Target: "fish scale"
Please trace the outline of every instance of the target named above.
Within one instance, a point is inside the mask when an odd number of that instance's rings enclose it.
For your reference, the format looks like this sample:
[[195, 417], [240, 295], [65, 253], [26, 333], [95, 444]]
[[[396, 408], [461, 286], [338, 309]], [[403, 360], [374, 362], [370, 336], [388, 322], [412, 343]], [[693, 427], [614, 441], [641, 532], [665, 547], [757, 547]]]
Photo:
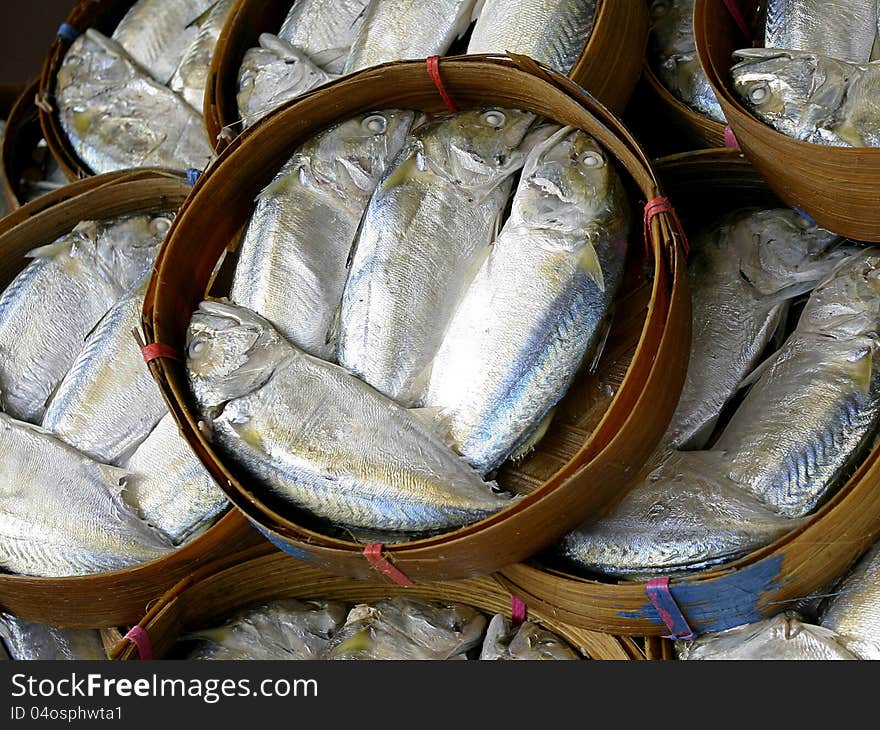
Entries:
[[341, 74], [353, 43], [360, 30], [366, 10], [370, 4], [370, 0], [298, 0], [292, 6], [277, 36], [302, 51], [328, 74]]
[[106, 660], [107, 656], [102, 643], [100, 634], [97, 630], [61, 628], [40, 623], [23, 620], [9, 614], [0, 613], [0, 637], [8, 649], [12, 659], [17, 660]]

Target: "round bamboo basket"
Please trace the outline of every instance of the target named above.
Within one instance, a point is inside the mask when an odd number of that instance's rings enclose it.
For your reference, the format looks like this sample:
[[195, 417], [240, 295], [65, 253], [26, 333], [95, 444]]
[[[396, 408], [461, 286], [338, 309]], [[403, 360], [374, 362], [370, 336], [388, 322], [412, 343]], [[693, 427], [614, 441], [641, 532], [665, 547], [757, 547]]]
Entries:
[[[841, 235], [864, 241], [880, 242], [880, 214], [877, 207], [876, 189], [880, 176], [880, 149], [827, 147], [798, 141], [781, 134], [752, 115], [739, 100], [731, 86], [729, 78], [733, 51], [751, 45], [751, 38], [747, 42], [723, 3], [713, 0], [697, 0], [695, 8], [695, 36], [702, 65], [742, 150], [777, 195], [788, 205], [804, 211], [821, 226]], [[758, 8], [757, 0], [744, 0], [741, 4], [747, 16], [754, 16]]]
[[[797, 528], [764, 548], [727, 565], [678, 577], [672, 576], [668, 587], [692, 630], [697, 634], [719, 631], [776, 614], [838, 578], [880, 535], [880, 448], [875, 448], [849, 480], [826, 505]], [[534, 560], [503, 568], [499, 578], [510, 590], [530, 605], [556, 610], [561, 619], [582, 627], [621, 635], [658, 636], [668, 631], [648, 598], [646, 582], [589, 579], [548, 567]], [[737, 149], [697, 151], [658, 160], [657, 171], [689, 230], [738, 206], [776, 205], [780, 202]]]
[[[617, 114], [623, 112], [640, 75], [647, 41], [648, 18], [646, 4], [629, 0], [598, 0], [593, 31], [569, 76]], [[289, 0], [239, 0], [222, 33], [211, 65], [205, 107], [205, 119], [210, 139], [216, 143], [218, 151], [222, 150], [230, 138], [240, 131], [239, 116], [236, 98], [239, 70], [247, 50], [258, 45], [260, 33], [277, 33], [293, 3]]]
[[14, 210], [21, 206], [24, 200], [21, 183], [25, 170], [34, 165], [34, 153], [38, 144], [42, 139], [42, 131], [40, 127], [38, 110], [35, 101], [39, 82], [35, 80], [26, 86], [18, 96], [4, 111], [6, 127], [0, 152], [0, 183], [2, 183], [4, 197], [9, 210]]
[[[651, 219], [647, 259], [637, 233], [630, 247], [634, 274], [619, 303], [607, 352], [616, 349], [629, 331], [637, 332], [623, 382], [615, 398], [596, 412], [582, 403], [590, 378], [576, 382], [560, 405], [561, 416], [535, 452], [515, 468], [505, 466], [498, 479], [506, 489], [526, 494], [520, 501], [485, 520], [443, 535], [388, 546], [384, 557], [413, 581], [451, 580], [489, 573], [542, 550], [614, 498], [636, 468], [646, 461], [668, 423], [682, 386], [690, 335], [690, 308], [682, 243], [668, 212]], [[254, 208], [256, 195], [304, 140], [333, 123], [373, 108], [414, 108], [433, 113], [446, 111], [422, 61], [409, 61], [367, 69], [289, 103], [236, 138], [198, 184], [174, 222], [159, 257], [145, 301], [143, 325], [147, 338], [183, 352], [190, 316], [207, 294], [224, 295], [224, 290], [211, 290], [216, 265], [223, 255], [227, 266], [235, 261], [231, 253]], [[440, 65], [446, 87], [461, 109], [501, 106], [523, 108], [590, 132], [618, 162], [635, 200], [653, 200], [661, 193], [648, 161], [624, 127], [605, 109], [571, 81], [521, 57], [509, 59], [468, 56], [447, 59]], [[377, 575], [363, 553], [364, 545], [330, 536], [305, 525], [301, 515], [280, 514], [257, 498], [233, 463], [221, 457], [197, 427], [198, 419], [183, 365], [164, 358], [152, 366], [182, 433], [235, 505], [280, 548], [331, 573], [366, 578]]]
[[[161, 559], [127, 569], [95, 575], [58, 578], [44, 578], [0, 573], [0, 608], [21, 618], [61, 626], [96, 628], [133, 623], [142, 617], [149, 602], [156, 598], [199, 565], [227, 552], [264, 542], [235, 509], [230, 511], [202, 534]], [[29, 261], [24, 255], [36, 247], [50, 243], [82, 220], [107, 218], [123, 214], [173, 210], [184, 202], [190, 189], [181, 176], [165, 171], [144, 169], [121, 175], [97, 176], [75, 184], [79, 194], [69, 198], [67, 189], [61, 189], [20, 208], [0, 221], [0, 288], [5, 288]]]
[[[408, 588], [377, 581], [359, 581], [326, 573], [277, 552], [268, 553], [262, 548], [256, 548], [208, 566], [179, 582], [156, 602], [138, 625], [147, 632], [154, 659], [167, 658], [179, 638], [187, 632], [212, 627], [225, 621], [234, 612], [271, 601], [295, 598], [303, 600], [333, 600], [352, 604], [373, 602], [397, 596], [463, 603], [490, 614], [501, 613], [511, 617], [511, 595], [491, 576], [448, 582], [427, 583]], [[567, 625], [551, 613], [529, 610], [528, 618], [556, 634], [587, 658], [598, 660], [646, 659], [645, 650], [629, 637], [615, 637]], [[140, 658], [137, 646], [124, 639], [111, 650], [110, 659], [135, 660]]]

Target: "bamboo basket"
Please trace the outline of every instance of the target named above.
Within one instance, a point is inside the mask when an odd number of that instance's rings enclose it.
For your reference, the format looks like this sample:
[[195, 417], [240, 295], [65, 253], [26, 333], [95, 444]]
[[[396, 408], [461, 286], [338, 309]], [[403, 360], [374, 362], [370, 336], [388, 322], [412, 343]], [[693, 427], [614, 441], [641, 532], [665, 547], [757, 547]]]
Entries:
[[[387, 547], [384, 557], [413, 581], [451, 580], [489, 573], [539, 551], [613, 499], [653, 449], [668, 424], [682, 386], [690, 335], [690, 316], [682, 242], [668, 212], [651, 220], [648, 259], [643, 258], [641, 241], [632, 242], [634, 270], [649, 267], [650, 277], [637, 276], [619, 305], [608, 350], [618, 347], [622, 332], [637, 332], [622, 384], [614, 399], [595, 412], [583, 406], [581, 395], [590, 383], [576, 383], [560, 406], [567, 416], [559, 418], [535, 453], [516, 468], [506, 467], [498, 478], [504, 487], [527, 495], [512, 506], [480, 522], [449, 533]], [[223, 255], [228, 266], [243, 227], [254, 209], [254, 199], [303, 140], [333, 123], [378, 106], [441, 112], [446, 111], [422, 61], [409, 61], [368, 69], [289, 103], [236, 138], [197, 185], [172, 226], [159, 257], [145, 300], [143, 327], [149, 340], [183, 351], [190, 316], [210, 290], [216, 265]], [[569, 80], [522, 57], [507, 59], [470, 56], [447, 59], [440, 65], [446, 87], [461, 109], [491, 105], [520, 107], [588, 130], [618, 160], [636, 200], [653, 200], [660, 192], [649, 163], [629, 133], [609, 112]], [[236, 506], [280, 548], [327, 571], [359, 578], [376, 577], [361, 544], [329, 536], [303, 524], [299, 518], [280, 514], [255, 497], [233, 464], [220, 457], [200, 429], [183, 365], [163, 358], [152, 367], [185, 437]]]
[[[732, 88], [729, 79], [732, 51], [751, 45], [751, 39], [746, 40], [723, 3], [718, 0], [697, 0], [695, 8], [695, 35], [701, 62], [743, 152], [777, 195], [788, 205], [804, 211], [821, 226], [838, 234], [865, 241], [880, 242], [880, 215], [877, 208], [876, 186], [880, 180], [880, 149], [827, 147], [798, 141], [781, 134], [752, 115], [739, 100]], [[747, 16], [754, 16], [758, 5], [757, 0], [740, 3]]]
[[[639, 77], [647, 40], [647, 6], [637, 0], [598, 0], [593, 32], [570, 74], [571, 78], [616, 113], [621, 113], [626, 106]], [[218, 152], [228, 143], [228, 139], [240, 130], [236, 97], [239, 70], [247, 50], [258, 45], [260, 33], [277, 33], [295, 0], [239, 0], [222, 33], [211, 65], [205, 104], [205, 118], [209, 139], [216, 142]]]
[[[0, 573], [0, 608], [24, 619], [70, 627], [97, 628], [133, 623], [143, 616], [146, 605], [199, 565], [222, 554], [263, 542], [236, 510], [231, 510], [201, 535], [163, 558], [128, 569], [82, 577], [44, 578]], [[173, 210], [184, 202], [190, 189], [181, 176], [165, 171], [144, 169], [121, 175], [97, 176], [76, 184], [79, 194], [66, 200], [64, 188], [24, 206], [0, 221], [0, 287], [5, 288], [27, 263], [26, 253], [36, 247], [50, 243], [82, 220], [106, 218], [131, 213]]]
[[[839, 577], [880, 535], [880, 448], [875, 448], [849, 480], [824, 507], [799, 527], [769, 545], [737, 561], [670, 580], [669, 590], [695, 634], [722, 630], [777, 614]], [[658, 636], [668, 631], [649, 599], [645, 582], [587, 579], [530, 561], [502, 569], [499, 580], [530, 605], [556, 610], [561, 619], [582, 627], [621, 635]], [[673, 156], [658, 161], [657, 170], [672, 199], [678, 205], [688, 230], [738, 206], [781, 204], [738, 150], [704, 150]]]
[[33, 80], [3, 111], [6, 122], [6, 129], [3, 135], [0, 170], [0, 180], [2, 184], [4, 197], [9, 210], [14, 210], [21, 206], [23, 199], [21, 187], [21, 180], [26, 169], [34, 164], [33, 154], [42, 137], [37, 106], [34, 104], [39, 82]]
[[[490, 576], [451, 582], [428, 583], [406, 588], [383, 582], [355, 580], [326, 573], [277, 552], [258, 547], [207, 566], [179, 582], [157, 601], [138, 625], [147, 633], [154, 658], [161, 659], [168, 656], [179, 637], [188, 632], [218, 625], [236, 611], [270, 601], [295, 598], [303, 600], [335, 600], [352, 604], [373, 602], [397, 596], [464, 603], [489, 614], [503, 613], [510, 619], [512, 603], [510, 594]], [[567, 625], [551, 613], [529, 610], [529, 618], [557, 635], [587, 658], [598, 660], [619, 660], [646, 659], [645, 650], [629, 637], [615, 637]], [[138, 648], [128, 640], [122, 640], [110, 651], [110, 659], [135, 660], [140, 658]]]

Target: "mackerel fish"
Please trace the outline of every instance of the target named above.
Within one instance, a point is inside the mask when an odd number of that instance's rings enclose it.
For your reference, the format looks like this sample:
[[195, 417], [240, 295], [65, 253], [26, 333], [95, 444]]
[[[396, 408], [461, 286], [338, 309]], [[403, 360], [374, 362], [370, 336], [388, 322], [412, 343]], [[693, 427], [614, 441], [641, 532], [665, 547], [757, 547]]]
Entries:
[[533, 434], [566, 392], [585, 359], [595, 354], [610, 323], [612, 308], [623, 277], [630, 220], [629, 202], [613, 163], [590, 135], [566, 126], [530, 152], [512, 203], [511, 214], [453, 315], [433, 365], [424, 406], [437, 409], [456, 450], [482, 474], [495, 470]]
[[337, 339], [331, 334], [348, 273], [347, 263], [362, 215], [381, 176], [404, 145], [417, 113], [409, 111], [384, 110], [358, 115], [324, 131], [301, 146], [261, 194], [242, 243], [230, 295], [231, 302], [249, 308], [267, 318], [291, 343], [310, 354], [331, 361], [336, 359]]
[[58, 72], [55, 100], [61, 125], [77, 155], [96, 173], [147, 166], [167, 167], [180, 170], [190, 168], [204, 170], [214, 155], [208, 142], [201, 115], [179, 96], [147, 75], [126, 53], [122, 47], [93, 29], [89, 29], [72, 44]]
[[404, 406], [416, 405], [422, 398], [430, 375], [430, 368], [455, 309], [488, 252], [506, 206], [514, 174], [522, 168], [526, 154], [520, 147], [535, 115], [515, 110], [490, 109], [483, 111], [467, 111], [436, 119], [419, 126], [410, 137], [409, 143], [381, 180], [364, 214], [340, 308], [338, 363]]
[[118, 570], [161, 558], [172, 549], [171, 545], [135, 516], [120, 498], [125, 476], [123, 470], [97, 462], [82, 454], [39, 427], [15, 420], [0, 412], [0, 453], [4, 454], [0, 484], [0, 567], [17, 574], [40, 577], [57, 577], [87, 575]]
[[169, 216], [136, 215], [103, 221], [85, 221], [51, 244], [32, 251], [29, 256], [33, 259], [0, 295], [0, 404], [5, 412], [20, 419], [40, 424], [49, 399], [76, 359], [88, 334], [121, 296], [139, 279], [149, 271], [171, 221]]
[[769, 49], [745, 49], [734, 53], [735, 64], [731, 70], [734, 90], [756, 117], [781, 133], [797, 140], [828, 146], [859, 147], [880, 147], [880, 115], [876, 101], [880, 88], [880, 63], [853, 64], [822, 55]]
[[333, 636], [321, 658], [331, 660], [443, 660], [464, 658], [465, 653], [479, 645], [487, 622], [486, 617], [474, 608], [462, 604], [416, 599], [400, 596], [371, 603], [357, 605], [350, 611], [343, 627]]
[[454, 41], [467, 31], [475, 14], [475, 0], [372, 0], [365, 12], [360, 30], [353, 42], [343, 72], [347, 74], [387, 62], [410, 59], [420, 59], [435, 55], [444, 55]]
[[329, 74], [342, 74], [353, 43], [359, 32], [370, 0], [300, 0], [293, 4], [278, 34], [281, 39], [303, 52], [317, 65]]
[[586, 46], [591, 33], [598, 0], [485, 0], [481, 9], [469, 41], [467, 54], [501, 54], [509, 52], [528, 56], [551, 67], [562, 74], [569, 74]]
[[287, 341], [264, 319], [247, 309], [218, 302], [203, 302], [192, 317], [188, 338], [188, 366], [191, 388], [214, 442], [234, 459], [253, 479], [290, 504], [338, 524], [392, 531], [419, 532], [445, 530], [482, 519], [513, 503], [513, 498], [500, 495], [435, 434], [432, 422], [418, 413], [406, 410], [342, 368], [303, 353]]
[[40, 623], [23, 620], [9, 614], [0, 612], [0, 643], [4, 643], [12, 660], [107, 660], [107, 656], [98, 630], [82, 629], [61, 628]]
[[496, 614], [489, 623], [479, 656], [479, 660], [577, 660], [582, 658], [559, 637], [530, 621], [526, 621], [515, 628], [503, 614]]

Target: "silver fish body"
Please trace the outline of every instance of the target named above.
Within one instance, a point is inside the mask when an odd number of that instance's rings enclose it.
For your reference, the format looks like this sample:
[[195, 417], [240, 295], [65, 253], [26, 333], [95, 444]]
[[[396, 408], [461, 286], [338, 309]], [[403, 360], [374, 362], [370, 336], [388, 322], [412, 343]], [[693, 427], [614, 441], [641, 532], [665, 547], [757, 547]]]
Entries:
[[795, 330], [777, 354], [763, 366], [762, 373], [731, 418], [714, 448], [727, 452], [729, 477], [781, 515], [798, 518], [809, 514], [838, 487], [872, 443], [880, 418], [880, 251], [868, 249], [844, 262], [812, 292]]
[[864, 63], [870, 60], [878, 25], [878, 0], [767, 0], [764, 47], [768, 48], [783, 49], [815, 53], [854, 63]]
[[475, 609], [462, 604], [420, 600], [400, 596], [369, 604], [360, 604], [351, 610], [344, 625], [332, 638], [321, 658], [331, 660], [444, 660], [456, 658], [479, 644], [486, 626], [486, 617]]
[[734, 53], [735, 64], [731, 70], [734, 90], [757, 117], [781, 133], [798, 140], [827, 146], [880, 147], [880, 113], [876, 104], [877, 95], [880, 90], [880, 63], [853, 64], [826, 56], [798, 52], [767, 49], [745, 49]]
[[373, 0], [365, 12], [360, 30], [353, 42], [344, 69], [346, 74], [391, 61], [422, 58], [445, 54], [454, 41], [466, 32], [471, 22], [476, 0]]
[[660, 81], [675, 97], [695, 111], [721, 123], [726, 123], [726, 119], [715, 94], [701, 65], [696, 50], [694, 35], [693, 18], [695, 0], [653, 0], [650, 7], [651, 21], [651, 32], [649, 48], [649, 57]]
[[224, 493], [218, 486], [181, 435], [172, 415], [166, 414], [123, 466], [130, 475], [127, 479], [123, 499], [140, 518], [161, 532], [176, 545], [186, 542], [218, 519], [230, 505]]
[[510, 621], [501, 614], [496, 614], [489, 623], [479, 656], [479, 660], [576, 660], [582, 658], [562, 640], [551, 632], [530, 621], [526, 621], [514, 628]]
[[204, 102], [209, 70], [222, 29], [234, 6], [236, 0], [221, 0], [213, 6], [198, 30], [197, 34], [188, 47], [168, 84], [169, 88], [184, 98], [199, 114], [203, 113]]
[[317, 65], [330, 74], [342, 73], [352, 45], [360, 30], [370, 0], [298, 0], [291, 8], [277, 36], [302, 51]]
[[256, 481], [290, 504], [338, 524], [392, 531], [423, 532], [452, 528], [481, 519], [511, 504], [513, 499], [499, 495], [434, 433], [432, 424], [386, 398], [346, 370], [303, 353], [281, 337], [267, 321], [245, 308], [204, 301], [192, 319], [188, 339], [188, 367], [191, 387], [216, 444], [238, 462]]
[[60, 123], [77, 155], [96, 173], [147, 166], [158, 166], [181, 170], [189, 168], [204, 169], [213, 157], [201, 115], [179, 96], [147, 75], [127, 55], [122, 47], [93, 29], [89, 29], [72, 44], [58, 72], [55, 97]]
[[340, 304], [348, 272], [347, 263], [362, 215], [378, 182], [390, 161], [398, 154], [415, 119], [415, 111], [385, 110], [359, 115], [326, 130], [301, 146], [260, 196], [243, 239], [230, 294], [231, 302], [252, 309], [268, 319], [281, 333], [302, 350], [326, 360], [336, 360], [336, 337], [329, 335]]
[[492, 472], [524, 443], [566, 392], [585, 359], [594, 353], [607, 329], [625, 266], [630, 213], [625, 191], [612, 162], [591, 136], [566, 126], [530, 152], [512, 203], [512, 213], [451, 319], [431, 371], [425, 406], [437, 409], [457, 451], [482, 473]]
[[167, 411], [164, 400], [144, 361], [132, 332], [139, 326], [147, 281], [146, 277], [113, 306], [85, 341], [84, 347], [59, 385], [48, 406], [41, 425], [72, 446], [101, 463], [118, 464], [129, 456], [146, 437]]
[[218, 0], [137, 0], [116, 28], [112, 36], [140, 66], [147, 70], [159, 84], [167, 84], [191, 43], [198, 33], [198, 21]]
[[799, 525], [800, 521], [780, 517], [723, 476], [725, 464], [722, 456], [716, 452], [673, 452], [641, 482], [631, 488], [609, 514], [587, 522], [564, 536], [549, 554], [575, 570], [629, 579], [639, 579], [658, 574], [698, 570], [736, 559], [771, 542]]
[[688, 276], [692, 299], [693, 334], [685, 383], [677, 407], [663, 440], [667, 447], [687, 450], [704, 448], [713, 433], [722, 410], [735, 394], [741, 382], [758, 364], [780, 325], [791, 299], [805, 293], [828, 275], [839, 262], [853, 251], [852, 247], [835, 247], [840, 240], [837, 236], [820, 229], [790, 209], [747, 209], [735, 212], [700, 232], [696, 238]]
[[85, 221], [54, 243], [31, 252], [32, 261], [0, 295], [0, 403], [6, 413], [37, 424], [42, 420], [48, 400], [76, 359], [86, 337], [119, 297], [149, 270], [170, 223], [167, 217], [134, 216], [105, 221]]
[[529, 56], [563, 74], [569, 73], [582, 53], [591, 34], [598, 0], [485, 0], [470, 38], [467, 53], [472, 54], [501, 54], [509, 52]]
[[241, 611], [220, 626], [193, 632], [184, 638], [198, 640], [197, 645], [185, 658], [197, 660], [319, 660], [330, 640], [344, 623], [347, 611], [344, 605], [336, 602], [304, 601], [285, 599], [272, 602]]
[[341, 305], [338, 358], [340, 364], [391, 398], [408, 407], [421, 401], [428, 381], [430, 367], [455, 308], [488, 251], [508, 199], [512, 177], [523, 165], [525, 154], [519, 147], [535, 116], [518, 110], [467, 111], [423, 124], [412, 133], [410, 142], [381, 180], [364, 215]]
[[4, 455], [0, 485], [0, 566], [13, 573], [41, 577], [55, 577], [87, 575], [122, 569], [160, 558], [170, 552], [171, 546], [130, 511], [119, 496], [126, 473], [121, 470], [95, 462], [40, 428], [20, 422], [0, 413], [0, 450]]
[[858, 562], [819, 608], [819, 623], [824, 627], [835, 632], [847, 649], [863, 660], [880, 660], [880, 544], [875, 544]]
[[852, 660], [858, 659], [840, 644], [839, 639], [833, 632], [822, 627], [803, 623], [798, 616], [786, 613], [767, 619], [733, 628], [722, 632], [706, 634], [692, 641], [675, 643], [679, 660], [701, 660], [754, 661], [758, 660], [801, 661]]
[[318, 66], [303, 52], [281, 39], [268, 33], [262, 33], [259, 38], [259, 47], [247, 49], [239, 72], [237, 102], [242, 124], [246, 128], [286, 102], [312, 89], [329, 82], [333, 77]]
[[23, 620], [6, 613], [0, 613], [0, 639], [7, 649], [12, 660], [83, 660], [94, 661], [108, 659], [98, 630], [91, 629], [81, 629], [61, 628], [40, 623]]

